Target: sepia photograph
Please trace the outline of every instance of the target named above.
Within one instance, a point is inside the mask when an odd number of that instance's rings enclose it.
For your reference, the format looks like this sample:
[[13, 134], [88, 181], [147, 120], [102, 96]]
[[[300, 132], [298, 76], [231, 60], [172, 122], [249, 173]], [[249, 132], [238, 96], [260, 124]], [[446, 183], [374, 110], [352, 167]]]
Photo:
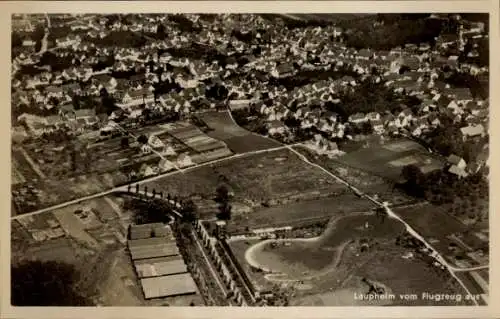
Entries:
[[431, 12], [425, 13], [101, 13], [20, 13], [11, 15], [10, 106], [10, 303], [13, 307], [40, 306], [188, 307], [489, 306], [490, 271], [489, 199], [490, 17], [489, 13]]

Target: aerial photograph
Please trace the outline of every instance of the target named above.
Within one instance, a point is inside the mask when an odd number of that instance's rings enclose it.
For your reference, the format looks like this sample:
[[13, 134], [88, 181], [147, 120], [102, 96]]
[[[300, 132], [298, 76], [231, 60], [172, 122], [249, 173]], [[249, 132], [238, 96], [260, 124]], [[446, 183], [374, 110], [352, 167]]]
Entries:
[[188, 306], [207, 307], [368, 306], [488, 306], [489, 300], [489, 15], [481, 13], [203, 14], [58, 14], [12, 14], [11, 19], [11, 263], [11, 306]]

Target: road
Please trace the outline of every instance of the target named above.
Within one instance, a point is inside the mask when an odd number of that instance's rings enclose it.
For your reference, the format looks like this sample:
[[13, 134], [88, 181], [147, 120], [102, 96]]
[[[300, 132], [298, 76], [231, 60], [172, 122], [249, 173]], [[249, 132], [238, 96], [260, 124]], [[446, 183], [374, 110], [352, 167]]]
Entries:
[[51, 24], [50, 19], [48, 14], [46, 12], [45, 16], [47, 21], [47, 26], [45, 29], [45, 34], [41, 41], [41, 47], [39, 52], [37, 53], [40, 55], [47, 51], [48, 47], [48, 41], [49, 31], [51, 27]]

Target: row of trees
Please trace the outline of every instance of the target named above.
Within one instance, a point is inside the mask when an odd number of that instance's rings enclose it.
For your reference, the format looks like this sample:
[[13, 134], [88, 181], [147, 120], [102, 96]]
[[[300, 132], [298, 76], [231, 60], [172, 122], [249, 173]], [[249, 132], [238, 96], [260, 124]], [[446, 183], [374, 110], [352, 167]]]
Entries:
[[353, 21], [346, 23], [350, 29], [343, 35], [346, 45], [357, 49], [370, 48], [376, 50], [389, 50], [397, 46], [403, 46], [409, 43], [419, 44], [420, 43], [430, 43], [432, 46], [435, 42], [435, 38], [439, 36], [442, 32], [449, 33], [455, 33], [458, 29], [458, 23], [454, 20], [423, 19], [418, 15], [379, 15], [378, 20], [384, 24], [375, 25], [374, 23], [378, 18]]
[[480, 202], [488, 202], [489, 186], [481, 171], [461, 179], [443, 170], [437, 171], [424, 175], [416, 165], [408, 165], [403, 168], [402, 173], [405, 182], [397, 186], [402, 189], [410, 195], [425, 199], [437, 205], [446, 205], [460, 202], [463, 207], [455, 212], [461, 215], [468, 214], [468, 217], [477, 219], [485, 218], [485, 210], [481, 211]]
[[93, 306], [93, 301], [76, 289], [76, 285], [82, 275], [79, 272], [73, 265], [56, 261], [45, 261], [31, 260], [13, 264], [11, 268], [11, 303], [15, 306]]

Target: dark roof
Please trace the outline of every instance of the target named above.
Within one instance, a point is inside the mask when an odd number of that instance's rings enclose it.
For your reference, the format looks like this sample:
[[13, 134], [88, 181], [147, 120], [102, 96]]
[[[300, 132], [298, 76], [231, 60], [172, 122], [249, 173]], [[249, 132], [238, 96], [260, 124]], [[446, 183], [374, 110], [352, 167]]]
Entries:
[[287, 73], [295, 71], [293, 65], [285, 63], [278, 65], [276, 68], [279, 73]]

